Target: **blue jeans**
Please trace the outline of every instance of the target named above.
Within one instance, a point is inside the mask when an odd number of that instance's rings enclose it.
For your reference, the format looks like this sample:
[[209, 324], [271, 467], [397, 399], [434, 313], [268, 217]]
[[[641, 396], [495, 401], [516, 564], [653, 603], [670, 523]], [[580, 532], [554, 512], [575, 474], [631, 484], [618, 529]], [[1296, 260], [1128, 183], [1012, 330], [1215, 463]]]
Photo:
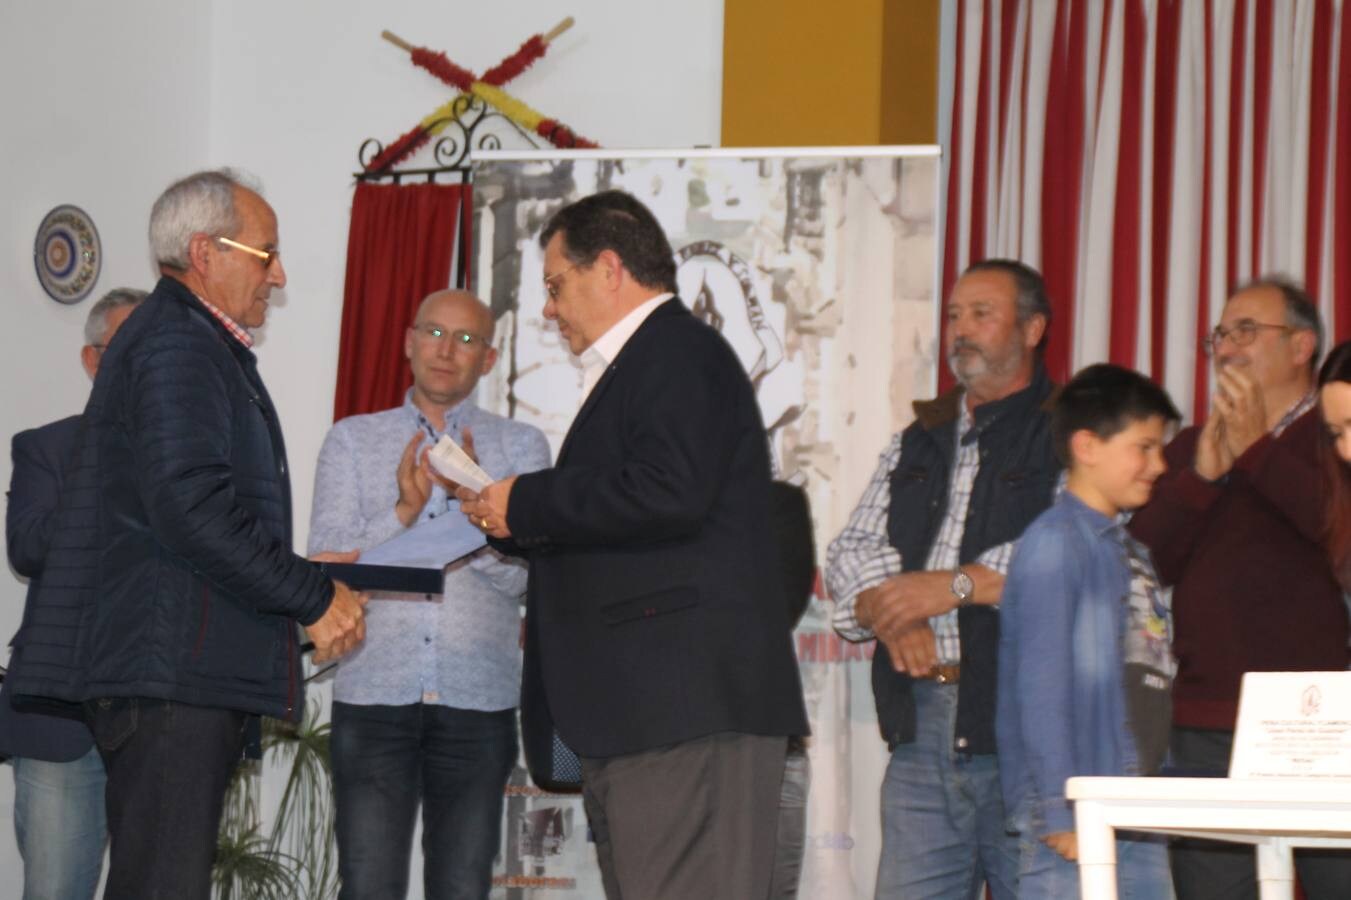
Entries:
[[979, 896], [982, 884], [988, 883], [995, 900], [1014, 900], [1019, 859], [1019, 839], [1007, 833], [996, 756], [965, 754], [954, 750], [958, 686], [918, 680], [913, 685], [917, 719], [916, 741], [894, 747], [882, 787], [883, 842], [876, 889], [877, 900], [970, 900]]
[[505, 782], [517, 758], [515, 709], [485, 712], [425, 704], [391, 706], [333, 703], [331, 740], [341, 900], [402, 900], [407, 894], [413, 834], [419, 802], [422, 806], [424, 894], [427, 900], [483, 900], [490, 893], [492, 864], [499, 850]]
[[97, 749], [92, 747], [84, 756], [66, 763], [16, 757], [12, 760], [15, 781], [14, 822], [19, 851], [24, 863], [24, 900], [91, 900], [99, 882], [107, 838], [104, 807], [105, 770]]
[[[1116, 839], [1118, 900], [1175, 900], [1169, 863], [1167, 838], [1159, 835], [1134, 834]], [[1066, 860], [1041, 841], [1027, 834], [1022, 840], [1022, 858], [1020, 870], [1019, 897], [1025, 900], [1078, 900], [1081, 894], [1078, 864]]]

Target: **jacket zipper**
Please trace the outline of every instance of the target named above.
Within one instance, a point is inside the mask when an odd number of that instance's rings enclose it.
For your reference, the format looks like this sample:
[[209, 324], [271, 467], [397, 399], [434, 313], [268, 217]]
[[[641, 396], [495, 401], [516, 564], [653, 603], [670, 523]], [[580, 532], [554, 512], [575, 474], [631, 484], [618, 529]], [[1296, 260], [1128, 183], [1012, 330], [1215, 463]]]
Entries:
[[210, 605], [210, 594], [208, 585], [203, 582], [201, 590], [202, 613], [199, 631], [193, 653], [194, 658], [199, 658], [204, 645], [204, 641], [209, 621]]
[[295, 624], [286, 620], [283, 624], [287, 637], [287, 659], [288, 677], [287, 681], [288, 687], [285, 713], [289, 717], [294, 709], [296, 692], [296, 662], [298, 654], [295, 644]]

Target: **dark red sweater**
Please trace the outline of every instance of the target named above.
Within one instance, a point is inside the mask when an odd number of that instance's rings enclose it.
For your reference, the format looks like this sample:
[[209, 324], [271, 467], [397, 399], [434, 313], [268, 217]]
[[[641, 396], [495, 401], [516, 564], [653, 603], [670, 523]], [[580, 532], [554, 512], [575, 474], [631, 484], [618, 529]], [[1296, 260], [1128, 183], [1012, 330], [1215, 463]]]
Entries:
[[1181, 432], [1164, 451], [1169, 469], [1158, 481], [1149, 503], [1135, 514], [1129, 529], [1149, 547], [1162, 582], [1173, 586], [1174, 650], [1180, 665], [1174, 684], [1174, 723], [1182, 727], [1234, 729], [1241, 676], [1246, 671], [1333, 671], [1347, 668], [1348, 618], [1341, 591], [1320, 542], [1325, 515], [1318, 455], [1321, 426], [1316, 408], [1297, 419], [1278, 437], [1264, 436], [1238, 459], [1228, 476], [1212, 484], [1197, 475], [1193, 467], [1199, 429], [1194, 426]]

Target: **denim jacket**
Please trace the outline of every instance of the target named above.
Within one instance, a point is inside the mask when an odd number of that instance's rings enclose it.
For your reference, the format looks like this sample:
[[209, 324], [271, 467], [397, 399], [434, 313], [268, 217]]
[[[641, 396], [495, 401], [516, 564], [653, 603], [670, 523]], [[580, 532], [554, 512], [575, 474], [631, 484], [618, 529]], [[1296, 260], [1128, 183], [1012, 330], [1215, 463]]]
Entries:
[[1002, 787], [1013, 830], [1043, 835], [1074, 829], [1073, 809], [1065, 797], [1065, 782], [1071, 776], [1118, 776], [1138, 774], [1137, 753], [1125, 696], [1122, 647], [1127, 621], [1131, 574], [1125, 544], [1130, 539], [1121, 523], [1092, 509], [1067, 490], [1026, 531], [1014, 551], [1002, 596], [999, 684], [996, 726]]

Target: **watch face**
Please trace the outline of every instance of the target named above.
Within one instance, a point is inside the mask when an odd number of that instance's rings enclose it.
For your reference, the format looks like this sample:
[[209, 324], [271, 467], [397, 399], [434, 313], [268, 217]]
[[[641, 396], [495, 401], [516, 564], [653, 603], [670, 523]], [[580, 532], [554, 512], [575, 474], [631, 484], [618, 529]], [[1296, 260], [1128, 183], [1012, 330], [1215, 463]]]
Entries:
[[952, 590], [960, 599], [964, 600], [970, 596], [973, 591], [974, 585], [973, 581], [967, 573], [959, 569], [954, 576], [952, 586]]

